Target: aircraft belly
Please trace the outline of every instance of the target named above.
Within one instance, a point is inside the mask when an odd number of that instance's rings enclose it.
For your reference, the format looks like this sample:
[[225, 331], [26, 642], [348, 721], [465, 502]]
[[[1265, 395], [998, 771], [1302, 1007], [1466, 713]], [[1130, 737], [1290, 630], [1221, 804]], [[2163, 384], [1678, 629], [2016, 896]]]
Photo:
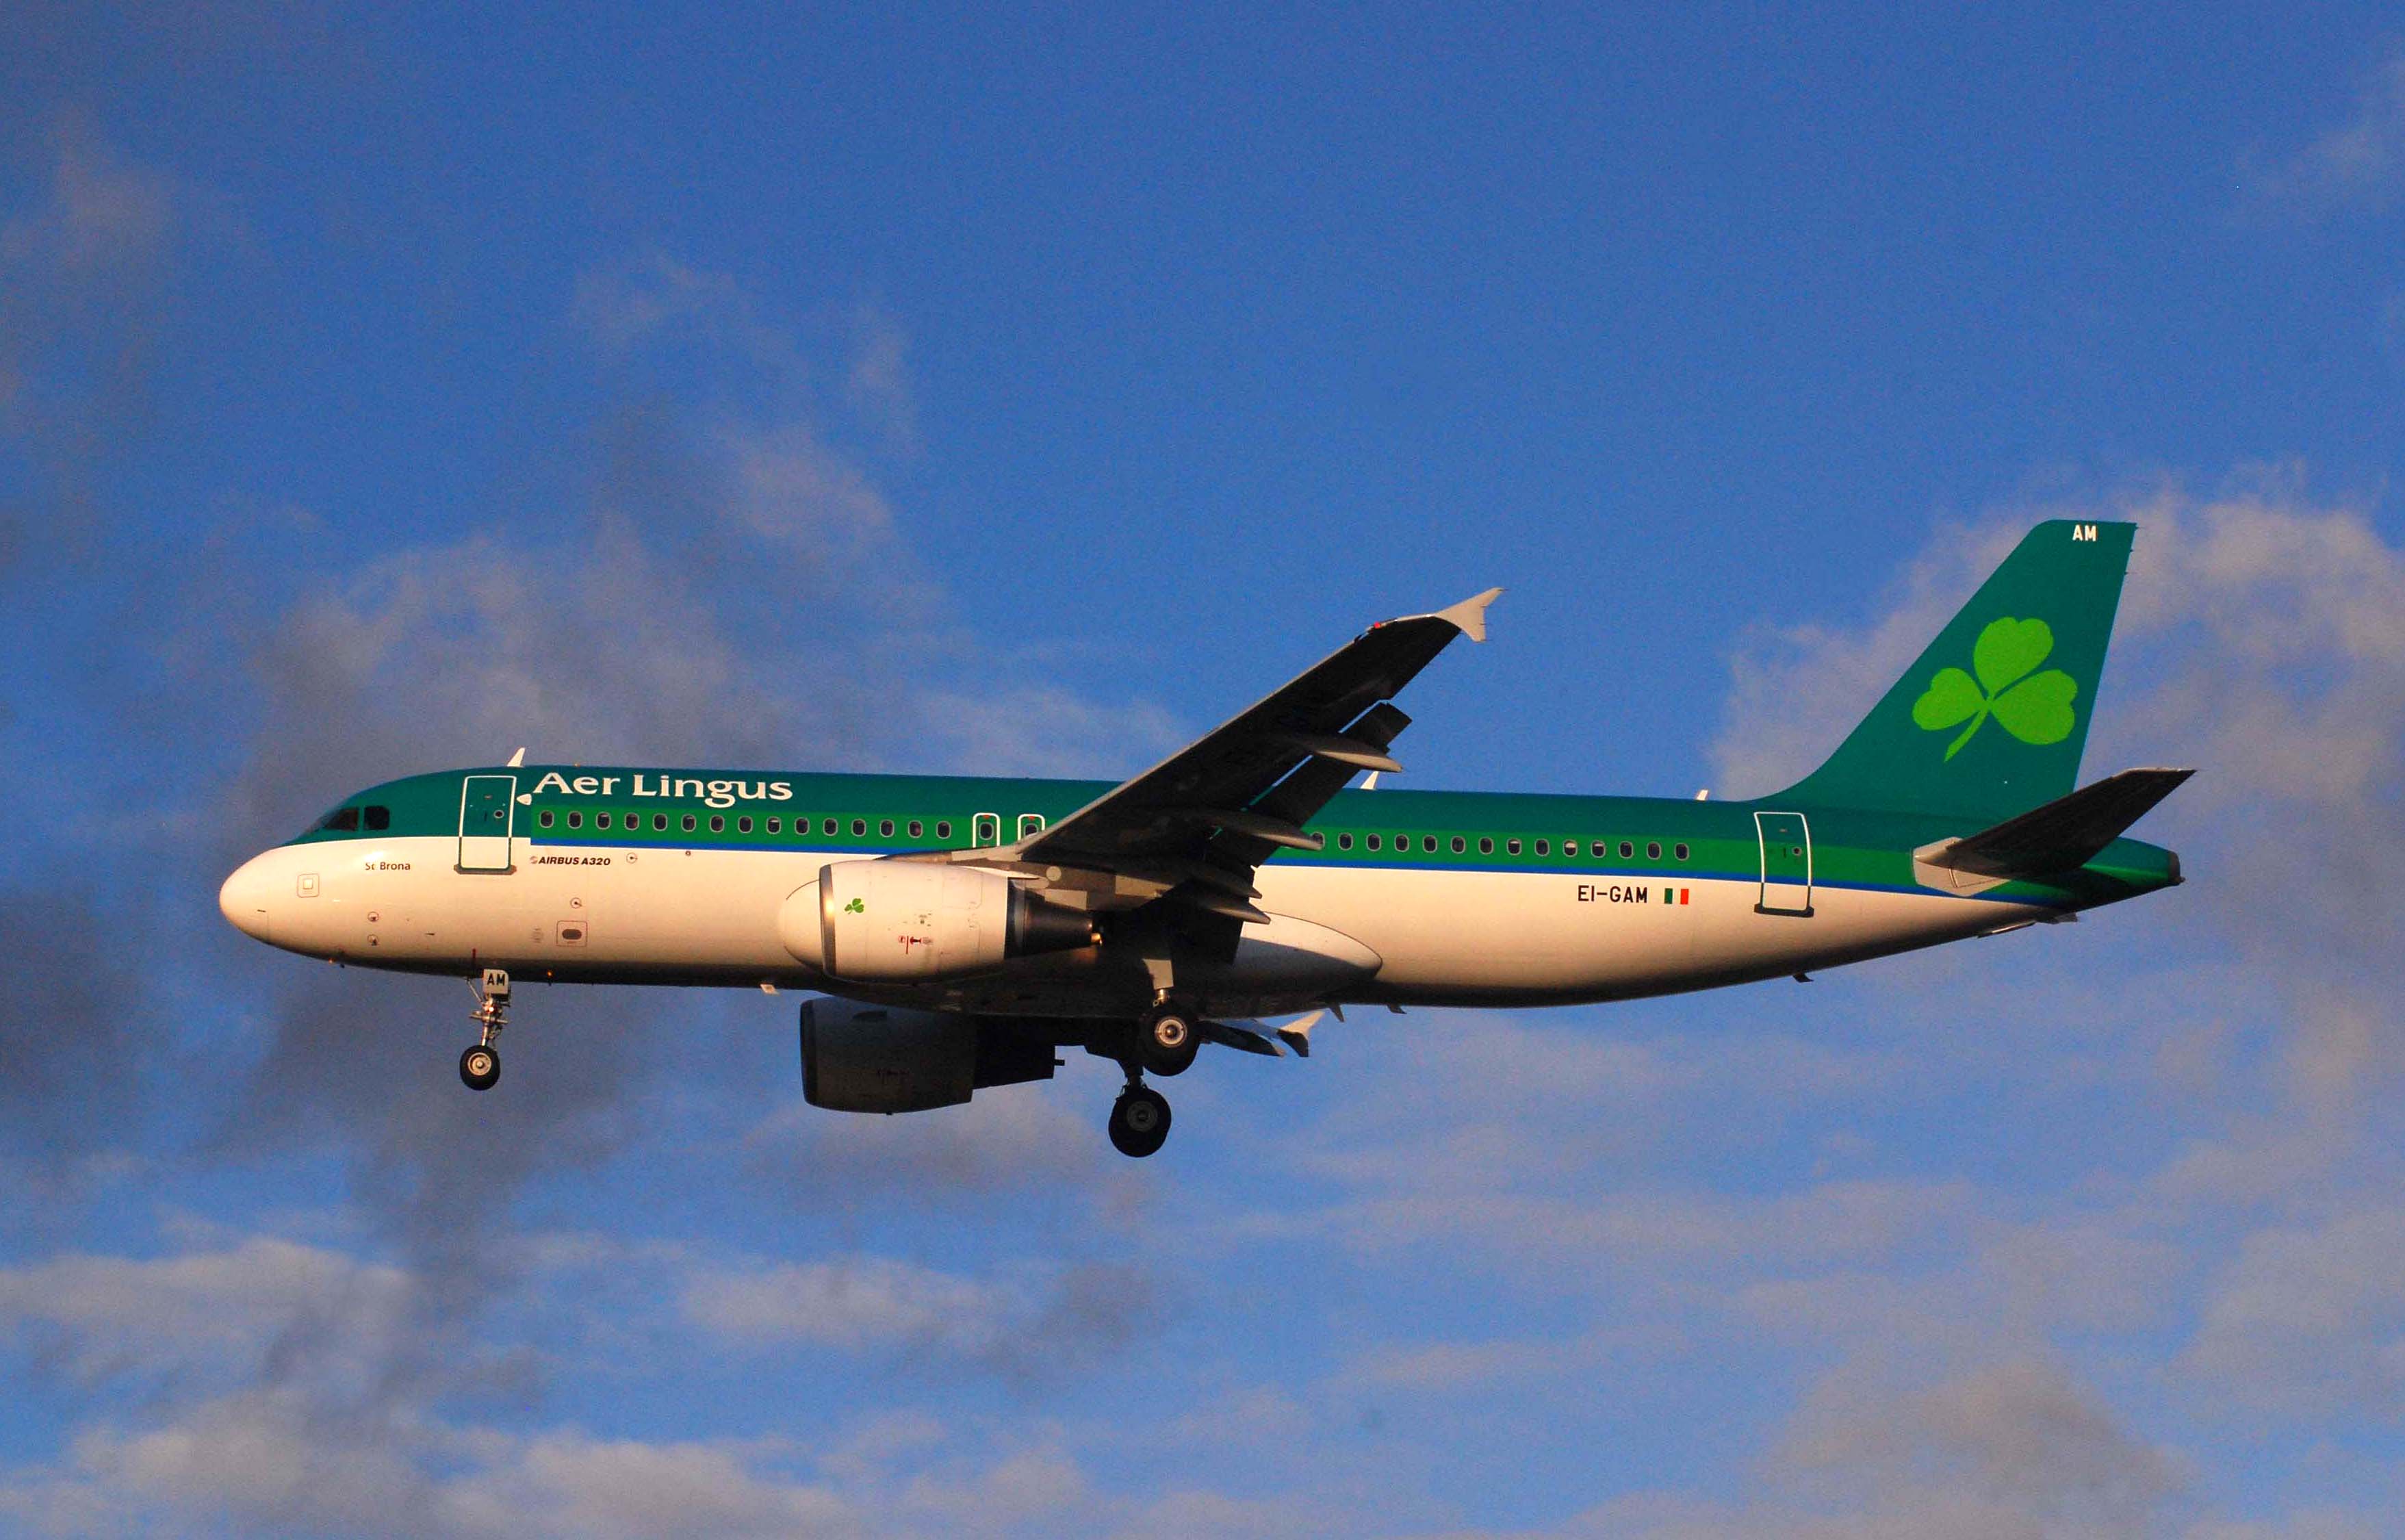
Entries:
[[1262, 908], [1312, 920], [1359, 940], [1382, 958], [1371, 996], [1394, 1000], [1528, 1002], [1640, 996], [1805, 970], [1956, 939], [2033, 917], [2026, 906], [1941, 896], [1823, 886], [1815, 890], [1811, 915], [1762, 914], [1758, 881], [1578, 874], [1273, 868], [1261, 872]]
[[1273, 868], [1261, 872], [1262, 907], [1308, 918], [1357, 938], [1385, 960], [1376, 977], [1382, 994], [1391, 989], [1452, 989], [1580, 994], [1636, 978], [1674, 977], [1689, 967], [1695, 918], [1658, 902], [1658, 884], [1645, 902], [1635, 899], [1635, 883], [1623, 883], [1621, 897], [1611, 897], [1612, 884], [1581, 874]]

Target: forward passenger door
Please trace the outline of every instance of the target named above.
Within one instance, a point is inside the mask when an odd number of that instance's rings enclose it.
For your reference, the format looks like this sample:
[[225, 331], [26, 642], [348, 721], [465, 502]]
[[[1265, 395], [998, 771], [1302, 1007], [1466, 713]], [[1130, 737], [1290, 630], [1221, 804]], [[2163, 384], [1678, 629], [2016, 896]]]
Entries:
[[463, 871], [508, 872], [513, 869], [513, 817], [515, 803], [515, 777], [486, 774], [463, 777], [457, 868]]

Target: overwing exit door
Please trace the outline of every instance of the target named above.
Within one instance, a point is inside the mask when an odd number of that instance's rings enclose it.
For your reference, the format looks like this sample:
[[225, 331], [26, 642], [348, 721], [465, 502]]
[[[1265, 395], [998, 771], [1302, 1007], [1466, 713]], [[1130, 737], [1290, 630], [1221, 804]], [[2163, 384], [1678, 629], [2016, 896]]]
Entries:
[[1803, 814], [1793, 812], [1756, 812], [1761, 877], [1756, 912], [1807, 916], [1811, 915], [1812, 856], [1808, 824]]
[[458, 842], [457, 866], [463, 871], [508, 871], [513, 869], [513, 844], [515, 778], [509, 775], [470, 775], [463, 780]]

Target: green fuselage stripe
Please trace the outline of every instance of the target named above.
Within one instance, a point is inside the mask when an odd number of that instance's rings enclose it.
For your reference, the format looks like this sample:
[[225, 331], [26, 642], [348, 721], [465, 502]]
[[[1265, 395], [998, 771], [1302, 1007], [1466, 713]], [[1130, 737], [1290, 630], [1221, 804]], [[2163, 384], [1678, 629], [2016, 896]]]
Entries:
[[[997, 819], [1001, 842], [1016, 841], [1022, 814], [1054, 823], [1109, 791], [1108, 782], [534, 766], [425, 774], [385, 784], [345, 800], [352, 828], [314, 827], [294, 841], [458, 835], [464, 776], [513, 775], [523, 800], [515, 804], [512, 833], [540, 846], [823, 852], [863, 857], [970, 845], [978, 816]], [[1341, 793], [1307, 827], [1328, 838], [1324, 851], [1278, 851], [1275, 865], [1402, 871], [1549, 872], [1645, 883], [1759, 881], [1763, 860], [1753, 814], [1759, 809], [1803, 814], [1810, 829], [1813, 886], [1928, 894], [1915, 877], [1910, 852], [1938, 840], [1977, 831], [1976, 818], [1797, 805], [1656, 798], [1381, 789]], [[2167, 851], [2120, 839], [2082, 870], [2046, 883], [2013, 883], [1981, 892], [1979, 897], [2052, 907], [2089, 907], [2168, 884], [2173, 868]], [[1623, 841], [1637, 854], [1659, 845], [1660, 859], [1618, 856]], [[923, 830], [917, 841], [901, 836], [914, 819]], [[666, 831], [650, 827], [659, 813], [670, 820]], [[950, 824], [949, 839], [935, 837], [937, 823]]]

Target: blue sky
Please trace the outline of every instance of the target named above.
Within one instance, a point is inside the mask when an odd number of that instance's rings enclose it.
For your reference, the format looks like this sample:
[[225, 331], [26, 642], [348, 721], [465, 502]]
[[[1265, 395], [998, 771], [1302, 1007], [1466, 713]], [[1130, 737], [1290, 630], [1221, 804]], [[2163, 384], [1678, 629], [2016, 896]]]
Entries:
[[[0, 897], [0, 1524], [44, 1533], [1232, 1533], [2336, 1537], [2397, 1530], [2405, 1371], [2398, 792], [2405, 728], [2405, 35], [2381, 7], [1643, 10], [850, 12], [85, 7], [35, 4], [0, 20], [0, 732], [12, 791]], [[919, 1119], [851, 1120], [800, 1105], [790, 998], [559, 990], [524, 1000], [504, 1091], [470, 1099], [452, 1074], [467, 997], [455, 984], [316, 970], [227, 932], [213, 902], [223, 871], [358, 784], [504, 755], [957, 771], [1126, 771], [1242, 705], [1367, 622], [1505, 585], [1489, 645], [1453, 652], [1411, 690], [1410, 784], [1745, 795], [1809, 768], [2031, 520], [2069, 510], [2143, 525], [2088, 768], [2201, 766], [2146, 831], [2184, 851], [2187, 887], [2082, 923], [1773, 986], [1607, 1009], [1355, 1019], [1309, 1063], [1208, 1062], [1180, 1082], [1170, 1151], [1138, 1166], [1103, 1143], [1106, 1066]]]

